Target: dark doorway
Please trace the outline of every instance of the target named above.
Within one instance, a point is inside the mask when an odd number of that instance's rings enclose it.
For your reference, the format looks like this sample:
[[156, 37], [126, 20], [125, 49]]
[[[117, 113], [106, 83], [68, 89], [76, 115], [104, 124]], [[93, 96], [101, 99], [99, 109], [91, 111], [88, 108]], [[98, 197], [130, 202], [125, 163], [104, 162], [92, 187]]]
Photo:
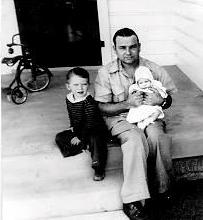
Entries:
[[15, 4], [19, 28], [22, 43], [27, 44], [32, 50], [37, 61], [50, 67], [73, 66], [91, 65], [93, 66], [102, 64], [101, 57], [101, 44], [99, 34], [99, 28], [97, 6], [97, 0], [14, 0]]

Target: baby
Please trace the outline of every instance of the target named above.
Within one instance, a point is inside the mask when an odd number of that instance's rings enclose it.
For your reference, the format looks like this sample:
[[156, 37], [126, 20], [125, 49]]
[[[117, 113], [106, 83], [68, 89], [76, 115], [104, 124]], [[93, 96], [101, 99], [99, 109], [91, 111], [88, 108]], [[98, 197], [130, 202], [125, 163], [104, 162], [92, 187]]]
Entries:
[[[154, 79], [151, 72], [148, 68], [144, 66], [141, 66], [136, 69], [135, 74], [135, 84], [132, 84], [129, 88], [129, 95], [131, 95], [136, 92], [139, 91], [143, 92], [143, 98], [146, 93], [152, 93], [156, 91], [157, 92], [163, 97], [161, 98], [166, 98], [167, 96], [166, 89], [163, 87], [161, 82]], [[126, 120], [131, 123], [136, 123], [139, 128], [144, 130], [149, 124], [154, 123], [155, 120], [158, 119], [164, 118], [164, 114], [161, 106], [157, 106], [145, 105], [144, 104], [137, 107], [131, 107], [127, 116]]]

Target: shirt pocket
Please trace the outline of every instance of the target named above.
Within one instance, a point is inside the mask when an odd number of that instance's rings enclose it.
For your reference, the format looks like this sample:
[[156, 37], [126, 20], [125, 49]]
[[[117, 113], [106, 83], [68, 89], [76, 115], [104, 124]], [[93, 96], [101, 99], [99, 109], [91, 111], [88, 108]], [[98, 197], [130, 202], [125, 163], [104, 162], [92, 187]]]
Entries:
[[117, 75], [117, 78], [112, 78], [111, 81], [112, 98], [112, 101], [115, 102], [120, 102], [125, 100], [126, 98], [125, 89], [123, 85], [121, 84], [120, 79]]
[[120, 102], [125, 100], [126, 98], [125, 92], [124, 88], [114, 87], [113, 89], [112, 87], [113, 98], [112, 96], [113, 102]]

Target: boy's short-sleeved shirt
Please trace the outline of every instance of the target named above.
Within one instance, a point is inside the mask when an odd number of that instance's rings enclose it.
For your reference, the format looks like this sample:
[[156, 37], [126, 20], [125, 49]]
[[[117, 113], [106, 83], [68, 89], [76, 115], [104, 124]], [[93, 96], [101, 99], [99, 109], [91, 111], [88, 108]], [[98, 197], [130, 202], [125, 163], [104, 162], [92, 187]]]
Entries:
[[[95, 93], [94, 97], [96, 101], [104, 103], [116, 103], [121, 102], [127, 99], [129, 94], [129, 86], [133, 84], [134, 82], [128, 75], [122, 67], [120, 60], [116, 59], [110, 63], [100, 69], [97, 76], [95, 80], [94, 91]], [[140, 58], [139, 65], [145, 66], [151, 70], [154, 79], [160, 81], [166, 89], [167, 93], [171, 95], [177, 91], [176, 87], [170, 76], [168, 74], [165, 69], [161, 67], [155, 63], [141, 57]], [[126, 114], [122, 114], [112, 117], [106, 117], [106, 122], [109, 129], [113, 129], [111, 134], [115, 135], [123, 131], [130, 129], [133, 126], [126, 123]], [[123, 124], [123, 126], [117, 126], [118, 122]], [[115, 132], [113, 127], [118, 127], [119, 129], [115, 129]], [[123, 127], [121, 131], [119, 127]]]

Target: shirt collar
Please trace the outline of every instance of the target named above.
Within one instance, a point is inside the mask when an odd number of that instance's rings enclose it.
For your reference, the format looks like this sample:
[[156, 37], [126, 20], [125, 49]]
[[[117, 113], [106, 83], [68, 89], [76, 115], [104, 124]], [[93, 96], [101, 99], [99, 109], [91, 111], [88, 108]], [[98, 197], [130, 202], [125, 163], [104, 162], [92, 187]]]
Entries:
[[90, 96], [89, 91], [85, 97], [75, 100], [75, 99], [72, 92], [68, 94], [67, 93], [67, 98], [71, 103], [75, 103], [80, 102], [86, 99], [89, 94]]
[[117, 72], [121, 73], [126, 76], [128, 77], [128, 75], [123, 68], [120, 60], [117, 58], [117, 59], [113, 61], [109, 69], [109, 73], [112, 74]]
[[[125, 72], [123, 69], [122, 64], [121, 66], [121, 62], [117, 57], [117, 59], [113, 61], [109, 69], [110, 74], [111, 73], [114, 73], [120, 71], [124, 71]], [[139, 65], [145, 65], [145, 59], [141, 57], [139, 57]]]
[[109, 73], [114, 73], [119, 71], [119, 65], [120, 61], [117, 57], [117, 59], [113, 61], [109, 69]]

